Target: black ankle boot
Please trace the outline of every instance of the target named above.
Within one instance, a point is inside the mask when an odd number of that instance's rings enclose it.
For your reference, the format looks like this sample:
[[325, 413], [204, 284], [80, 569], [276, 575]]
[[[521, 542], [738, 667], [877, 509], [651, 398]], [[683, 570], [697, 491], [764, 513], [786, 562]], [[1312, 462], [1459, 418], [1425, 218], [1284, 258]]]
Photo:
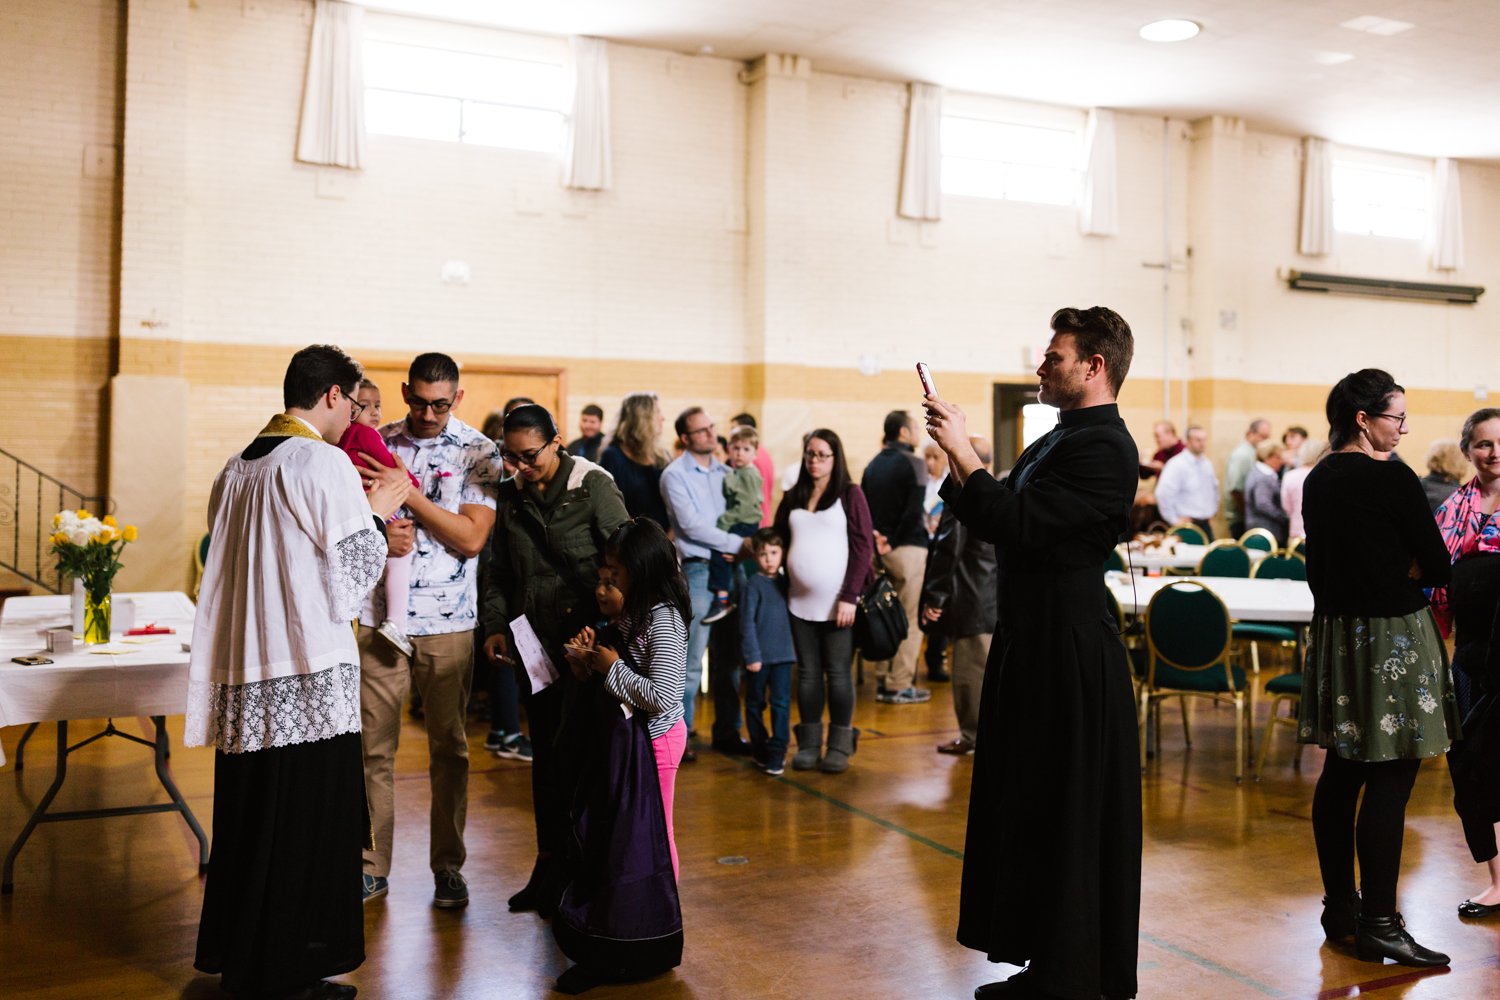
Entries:
[[1357, 919], [1355, 942], [1358, 959], [1368, 962], [1382, 962], [1386, 957], [1402, 965], [1421, 968], [1441, 967], [1449, 965], [1449, 956], [1424, 947], [1417, 943], [1406, 930], [1402, 916], [1399, 912], [1389, 916], [1372, 916], [1361, 914]]
[[1345, 896], [1336, 897], [1331, 903], [1328, 895], [1323, 898], [1324, 908], [1320, 919], [1328, 941], [1337, 941], [1353, 936], [1356, 932], [1357, 919], [1360, 909], [1360, 897], [1356, 890]]

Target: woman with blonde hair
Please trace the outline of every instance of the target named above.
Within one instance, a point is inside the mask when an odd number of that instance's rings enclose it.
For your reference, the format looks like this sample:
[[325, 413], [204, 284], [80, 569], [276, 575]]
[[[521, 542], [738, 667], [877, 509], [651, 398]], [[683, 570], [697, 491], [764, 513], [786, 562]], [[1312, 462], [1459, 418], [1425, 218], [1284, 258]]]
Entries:
[[612, 475], [624, 498], [626, 508], [632, 517], [646, 516], [655, 521], [665, 530], [670, 529], [666, 508], [660, 489], [660, 477], [667, 460], [658, 443], [664, 420], [657, 392], [634, 392], [624, 397], [608, 446], [600, 454], [599, 465]]
[[1432, 443], [1427, 453], [1425, 463], [1430, 473], [1421, 480], [1431, 508], [1435, 515], [1440, 506], [1457, 490], [1470, 473], [1471, 467], [1459, 442], [1448, 439], [1440, 439]]
[[1281, 503], [1289, 518], [1288, 533], [1289, 540], [1305, 536], [1302, 511], [1303, 484], [1315, 465], [1326, 455], [1328, 450], [1325, 442], [1316, 438], [1306, 438], [1298, 448], [1296, 465], [1283, 473], [1280, 487]]

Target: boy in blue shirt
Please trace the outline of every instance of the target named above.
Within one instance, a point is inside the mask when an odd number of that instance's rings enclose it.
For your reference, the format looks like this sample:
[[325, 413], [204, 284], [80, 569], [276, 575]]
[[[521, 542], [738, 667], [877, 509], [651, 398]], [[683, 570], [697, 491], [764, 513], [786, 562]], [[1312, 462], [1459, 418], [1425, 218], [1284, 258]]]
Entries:
[[[782, 775], [790, 734], [790, 683], [796, 661], [786, 597], [779, 577], [785, 541], [772, 526], [756, 530], [750, 541], [760, 571], [745, 584], [739, 608], [743, 658], [748, 672], [745, 699], [746, 722], [751, 738], [752, 754], [757, 766], [768, 775]], [[768, 733], [763, 716], [769, 694], [771, 728]]]

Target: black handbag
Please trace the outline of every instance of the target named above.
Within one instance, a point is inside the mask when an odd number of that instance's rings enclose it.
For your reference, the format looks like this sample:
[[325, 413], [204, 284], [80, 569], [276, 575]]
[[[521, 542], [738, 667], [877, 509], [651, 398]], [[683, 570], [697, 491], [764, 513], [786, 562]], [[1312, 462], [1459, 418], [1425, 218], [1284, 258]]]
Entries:
[[892, 659], [909, 632], [909, 623], [896, 591], [884, 573], [877, 573], [873, 582], [858, 601], [853, 631], [854, 644], [866, 661], [878, 662]]

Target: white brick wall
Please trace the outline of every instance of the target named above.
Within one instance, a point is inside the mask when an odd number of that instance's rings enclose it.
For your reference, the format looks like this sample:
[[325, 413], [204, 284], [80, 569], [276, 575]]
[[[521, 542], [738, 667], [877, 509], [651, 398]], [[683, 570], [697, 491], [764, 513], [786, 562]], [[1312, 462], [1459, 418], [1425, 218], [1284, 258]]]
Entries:
[[115, 178], [83, 176], [86, 146], [114, 148], [119, 142], [117, 64], [120, 7], [118, 0], [8, 0], [0, 9], [0, 335], [105, 337], [110, 330]]

